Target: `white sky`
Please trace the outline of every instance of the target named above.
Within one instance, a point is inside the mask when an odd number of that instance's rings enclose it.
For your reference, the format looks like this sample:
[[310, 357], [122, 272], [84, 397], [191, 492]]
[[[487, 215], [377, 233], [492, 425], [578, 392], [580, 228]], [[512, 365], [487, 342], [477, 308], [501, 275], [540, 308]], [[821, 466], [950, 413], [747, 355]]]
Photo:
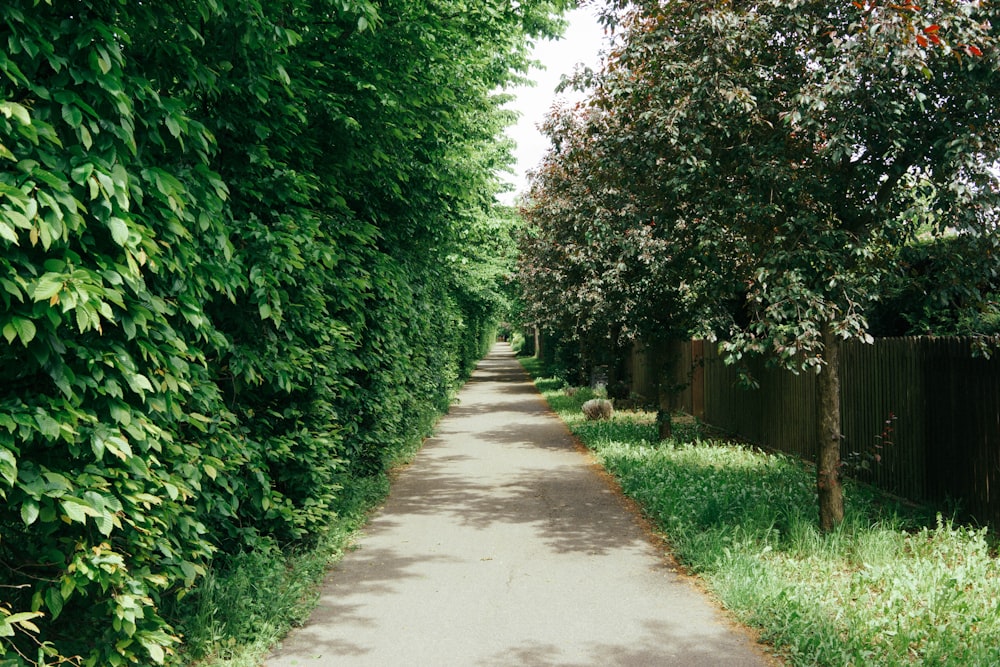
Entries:
[[517, 100], [507, 105], [521, 113], [518, 124], [507, 129], [507, 133], [517, 144], [514, 153], [516, 161], [514, 177], [504, 173], [505, 180], [514, 184], [516, 190], [512, 193], [505, 193], [499, 198], [506, 204], [511, 204], [515, 196], [526, 190], [525, 173], [537, 166], [548, 146], [547, 141], [537, 129], [556, 100], [575, 101], [580, 98], [574, 90], [558, 95], [554, 92], [563, 74], [571, 74], [579, 63], [597, 69], [599, 62], [599, 52], [604, 46], [603, 28], [597, 23], [595, 8], [579, 8], [566, 13], [569, 24], [564, 37], [558, 41], [540, 40], [536, 43], [532, 58], [545, 64], [545, 70], [532, 70], [531, 77], [538, 84], [533, 87], [523, 87], [510, 91], [517, 95]]

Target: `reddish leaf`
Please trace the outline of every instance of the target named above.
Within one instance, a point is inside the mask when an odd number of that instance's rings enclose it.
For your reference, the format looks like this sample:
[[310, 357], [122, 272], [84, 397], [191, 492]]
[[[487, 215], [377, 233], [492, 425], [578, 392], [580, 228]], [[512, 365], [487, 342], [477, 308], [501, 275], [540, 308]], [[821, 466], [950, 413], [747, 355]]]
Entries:
[[979, 57], [983, 55], [981, 50], [977, 46], [973, 45], [966, 46], [967, 53], [972, 56]]
[[919, 46], [923, 47], [927, 47], [928, 45], [928, 40], [922, 35], [918, 34], [917, 36], [916, 34], [916, 40]]
[[938, 32], [941, 26], [934, 24], [923, 28], [923, 32], [927, 34], [932, 34]]

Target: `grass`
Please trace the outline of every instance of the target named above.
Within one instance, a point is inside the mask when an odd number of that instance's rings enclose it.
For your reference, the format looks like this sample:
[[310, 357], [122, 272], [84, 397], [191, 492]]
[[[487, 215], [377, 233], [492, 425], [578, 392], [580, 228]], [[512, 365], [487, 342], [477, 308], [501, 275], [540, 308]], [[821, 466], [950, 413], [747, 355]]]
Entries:
[[934, 514], [897, 502], [866, 486], [846, 482], [846, 519], [833, 534], [819, 533], [814, 473], [797, 459], [757, 451], [739, 444], [707, 439], [700, 425], [690, 420], [675, 422], [673, 439], [657, 443], [654, 413], [619, 412], [609, 421], [586, 421], [579, 407], [591, 394], [585, 388], [568, 397], [558, 380], [541, 377], [537, 361], [523, 360], [550, 405], [664, 533], [676, 558], [702, 581], [739, 620], [759, 630], [761, 639], [790, 665], [978, 665], [1000, 665], [1000, 567], [987, 530], [959, 526]]
[[304, 623], [315, 605], [322, 580], [329, 567], [341, 558], [372, 508], [384, 497], [388, 490], [387, 477], [376, 477], [356, 481], [343, 489], [337, 521], [331, 525], [314, 548], [290, 553], [275, 547], [236, 555], [216, 564], [175, 611], [178, 629], [184, 636], [184, 664], [201, 667], [259, 667], [276, 643], [293, 627]]
[[[322, 581], [330, 566], [340, 560], [371, 512], [388, 495], [390, 475], [386, 473], [377, 476], [344, 480], [337, 507], [338, 519], [329, 526], [316, 545], [307, 550], [291, 551], [274, 548], [239, 554], [215, 565], [192, 592], [170, 613], [184, 638], [182, 663], [191, 667], [259, 667], [277, 643], [294, 627], [303, 624], [315, 607]], [[395, 465], [411, 460], [421, 443], [415, 440], [394, 455]]]

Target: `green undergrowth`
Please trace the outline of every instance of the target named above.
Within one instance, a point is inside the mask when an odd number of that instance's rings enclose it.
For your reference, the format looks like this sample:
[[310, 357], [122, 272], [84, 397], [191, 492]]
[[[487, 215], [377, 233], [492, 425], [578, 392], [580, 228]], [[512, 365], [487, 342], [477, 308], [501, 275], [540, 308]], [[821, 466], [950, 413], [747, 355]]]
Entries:
[[[586, 388], [567, 396], [561, 381], [541, 377], [535, 381], [551, 406], [663, 532], [676, 558], [705, 585], [739, 620], [759, 630], [760, 638], [790, 665], [1000, 665], [1000, 569], [988, 530], [970, 528], [884, 496], [867, 487], [846, 481], [846, 521], [831, 535], [819, 532], [814, 477], [810, 467], [795, 459], [705, 437], [703, 428], [693, 420], [675, 418], [673, 439], [657, 443], [654, 413], [617, 412], [610, 421], [585, 421], [579, 407], [591, 394]], [[537, 379], [542, 369], [531, 359], [524, 364]]]
[[[358, 532], [365, 524], [372, 510], [380, 504], [389, 492], [390, 472], [358, 478], [344, 478], [335, 506], [336, 517], [313, 545], [296, 549], [265, 548], [232, 556], [222, 563], [216, 563], [193, 592], [172, 610], [180, 620], [176, 622], [184, 638], [184, 663], [194, 667], [259, 667], [276, 644], [293, 628], [303, 624], [314, 609], [325, 574], [349, 549]], [[409, 442], [396, 453], [394, 467], [413, 458], [422, 441]]]
[[356, 481], [345, 500], [353, 506], [341, 507], [337, 518], [313, 548], [286, 553], [279, 549], [265, 549], [236, 555], [211, 570], [184, 606], [184, 624], [181, 628], [184, 634], [187, 663], [201, 667], [257, 667], [273, 647], [290, 629], [305, 622], [316, 602], [320, 584], [329, 566], [340, 560], [355, 534], [364, 522], [368, 510], [384, 496], [388, 485], [383, 477]]

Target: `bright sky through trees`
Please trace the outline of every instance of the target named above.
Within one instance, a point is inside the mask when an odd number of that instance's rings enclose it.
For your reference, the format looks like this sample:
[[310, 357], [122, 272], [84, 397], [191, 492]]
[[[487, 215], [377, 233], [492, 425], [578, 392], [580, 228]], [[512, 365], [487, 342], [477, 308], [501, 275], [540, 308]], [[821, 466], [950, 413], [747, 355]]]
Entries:
[[564, 37], [559, 40], [537, 40], [532, 59], [543, 62], [545, 69], [533, 69], [531, 77], [537, 84], [533, 87], [521, 87], [514, 90], [518, 98], [509, 105], [521, 114], [517, 124], [508, 129], [508, 134], [517, 144], [514, 154], [516, 159], [515, 175], [505, 177], [514, 184], [514, 192], [504, 193], [501, 200], [510, 204], [516, 196], [526, 190], [526, 173], [536, 167], [548, 146], [548, 140], [539, 132], [538, 127], [556, 100], [575, 101], [583, 96], [571, 90], [558, 95], [555, 91], [563, 75], [571, 74], [579, 63], [596, 69], [599, 61], [598, 54], [605, 44], [603, 29], [597, 22], [596, 9], [592, 7], [585, 7], [566, 13], [569, 24]]

